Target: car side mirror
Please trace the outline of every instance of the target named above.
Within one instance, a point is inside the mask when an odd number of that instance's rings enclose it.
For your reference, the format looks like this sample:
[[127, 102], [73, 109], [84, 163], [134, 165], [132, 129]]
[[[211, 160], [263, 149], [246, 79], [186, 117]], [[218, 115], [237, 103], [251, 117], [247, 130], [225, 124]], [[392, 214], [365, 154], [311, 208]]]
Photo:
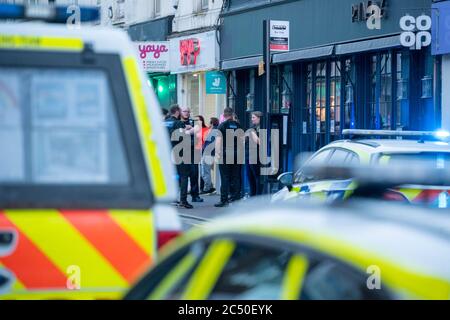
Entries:
[[292, 188], [293, 184], [293, 173], [291, 172], [281, 174], [278, 178], [278, 180], [281, 184], [289, 189], [289, 192]]

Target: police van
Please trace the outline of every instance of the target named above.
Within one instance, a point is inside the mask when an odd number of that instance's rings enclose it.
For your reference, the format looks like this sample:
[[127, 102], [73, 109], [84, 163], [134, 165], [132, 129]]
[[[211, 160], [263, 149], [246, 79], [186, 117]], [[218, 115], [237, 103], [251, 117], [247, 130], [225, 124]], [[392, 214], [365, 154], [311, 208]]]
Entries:
[[[80, 28], [69, 28], [64, 25], [39, 22], [7, 22], [0, 25], [0, 299], [112, 299], [120, 297], [142, 270], [155, 262], [158, 248], [181, 232], [181, 225], [177, 212], [168, 204], [176, 198], [177, 188], [173, 180], [174, 172], [170, 158], [170, 146], [167, 133], [161, 122], [161, 112], [158, 102], [137, 62], [131, 41], [123, 31], [84, 25]], [[2, 10], [15, 18], [34, 11], [11, 5], [0, 5], [0, 17]], [[49, 7], [44, 20], [64, 20], [66, 12], [65, 8]]]

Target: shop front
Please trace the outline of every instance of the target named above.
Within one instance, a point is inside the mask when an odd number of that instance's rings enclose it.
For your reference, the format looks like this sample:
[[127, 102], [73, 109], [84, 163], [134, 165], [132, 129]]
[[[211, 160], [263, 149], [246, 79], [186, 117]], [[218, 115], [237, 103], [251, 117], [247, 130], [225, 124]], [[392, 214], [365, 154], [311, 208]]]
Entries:
[[[215, 91], [210, 89], [208, 85], [211, 72], [216, 72], [219, 68], [219, 46], [217, 40], [217, 35], [215, 30], [209, 31], [174, 37], [170, 38], [171, 55], [170, 53], [171, 74], [177, 77], [178, 97], [178, 101], [180, 105], [190, 107], [193, 115], [204, 115], [206, 122], [212, 117], [217, 117], [223, 110], [225, 103], [225, 95], [221, 90]], [[221, 86], [220, 77], [215, 83]]]
[[[368, 1], [346, 0], [338, 1], [316, 0], [284, 1], [268, 4], [263, 2], [250, 8], [229, 8], [223, 15], [221, 55], [223, 69], [227, 71], [229, 82], [228, 99], [242, 115], [246, 107], [245, 101], [251, 101], [253, 108], [266, 111], [264, 96], [265, 86], [258, 73], [262, 57], [262, 30], [263, 20], [282, 20], [290, 22], [290, 51], [272, 54], [270, 89], [270, 114], [288, 115], [289, 121], [285, 170], [291, 170], [295, 154], [316, 150], [332, 141], [342, 138], [342, 130], [347, 128], [405, 130], [433, 130], [441, 126], [440, 93], [440, 60], [432, 55], [428, 37], [431, 27], [427, 25], [431, 15], [431, 1], [416, 0], [370, 1], [376, 8], [370, 8]], [[401, 21], [406, 25], [409, 33], [404, 36]], [[422, 23], [414, 28], [413, 23]], [[247, 31], [239, 33], [238, 29]]]
[[164, 108], [169, 109], [171, 105], [177, 103], [176, 76], [170, 74], [170, 43], [167, 41], [150, 41], [146, 42], [135, 42], [135, 44], [143, 70], [147, 73], [148, 79], [148, 83], [153, 89], [158, 98], [161, 107]]
[[171, 105], [177, 103], [177, 81], [176, 76], [170, 74], [170, 44], [167, 40], [168, 35], [172, 32], [172, 26], [173, 16], [168, 16], [136, 24], [129, 26], [127, 31], [131, 39], [134, 41], [137, 53], [143, 70], [147, 73], [148, 79], [148, 83], [153, 89], [158, 98], [161, 107], [169, 109]]

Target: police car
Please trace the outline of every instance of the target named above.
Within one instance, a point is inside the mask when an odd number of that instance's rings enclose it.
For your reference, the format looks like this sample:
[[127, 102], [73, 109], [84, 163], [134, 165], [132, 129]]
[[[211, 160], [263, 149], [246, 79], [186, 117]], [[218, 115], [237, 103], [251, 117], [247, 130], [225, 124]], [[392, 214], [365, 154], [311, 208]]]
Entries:
[[[124, 31], [87, 26], [69, 29], [66, 25], [37, 22], [18, 23], [11, 22], [0, 24], [0, 196], [0, 299], [66, 299], [117, 298], [125, 291], [144, 268], [156, 261], [158, 248], [181, 232], [181, 224], [176, 212], [169, 204], [177, 195], [167, 133], [161, 122], [161, 112], [156, 97], [147, 85], [146, 75], [140, 70], [134, 47]], [[65, 21], [67, 8], [50, 6], [37, 8], [0, 4], [0, 18], [32, 20], [35, 12], [38, 19], [49, 21]], [[81, 16], [87, 17], [82, 7]]]
[[137, 282], [125, 298], [130, 299], [246, 300], [347, 299], [450, 299], [450, 216], [434, 209], [406, 206], [393, 202], [355, 201], [338, 204], [319, 205], [308, 202], [298, 205], [287, 203], [270, 206], [262, 203], [262, 198], [238, 208], [239, 213], [220, 218], [205, 225], [192, 229], [167, 247], [159, 263]]
[[[333, 142], [319, 150], [306, 161], [303, 168], [313, 165], [318, 166], [384, 166], [388, 167], [416, 165], [426, 169], [436, 168], [441, 169], [450, 168], [450, 144], [440, 140], [448, 137], [448, 133], [443, 131], [435, 132], [374, 130], [344, 130], [342, 135], [349, 135], [355, 138]], [[305, 197], [313, 197], [319, 200], [347, 199], [351, 195], [356, 186], [356, 182], [352, 179], [336, 177], [335, 175], [327, 176], [317, 176], [306, 174], [302, 168], [295, 173], [285, 173], [278, 177], [284, 188], [272, 196], [273, 202], [293, 200], [297, 201]], [[450, 200], [448, 196], [449, 186], [431, 187], [416, 185], [404, 185], [397, 189], [402, 198], [411, 203], [424, 204], [434, 207], [446, 208], [450, 206]], [[402, 138], [416, 138], [413, 140], [407, 140]]]

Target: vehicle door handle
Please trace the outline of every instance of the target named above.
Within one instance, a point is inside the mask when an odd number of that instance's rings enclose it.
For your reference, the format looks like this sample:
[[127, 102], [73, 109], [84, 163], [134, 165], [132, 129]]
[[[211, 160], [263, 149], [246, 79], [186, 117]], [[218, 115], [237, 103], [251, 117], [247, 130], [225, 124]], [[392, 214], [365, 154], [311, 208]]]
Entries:
[[0, 257], [8, 256], [14, 252], [17, 246], [18, 237], [16, 231], [12, 229], [0, 229]]

